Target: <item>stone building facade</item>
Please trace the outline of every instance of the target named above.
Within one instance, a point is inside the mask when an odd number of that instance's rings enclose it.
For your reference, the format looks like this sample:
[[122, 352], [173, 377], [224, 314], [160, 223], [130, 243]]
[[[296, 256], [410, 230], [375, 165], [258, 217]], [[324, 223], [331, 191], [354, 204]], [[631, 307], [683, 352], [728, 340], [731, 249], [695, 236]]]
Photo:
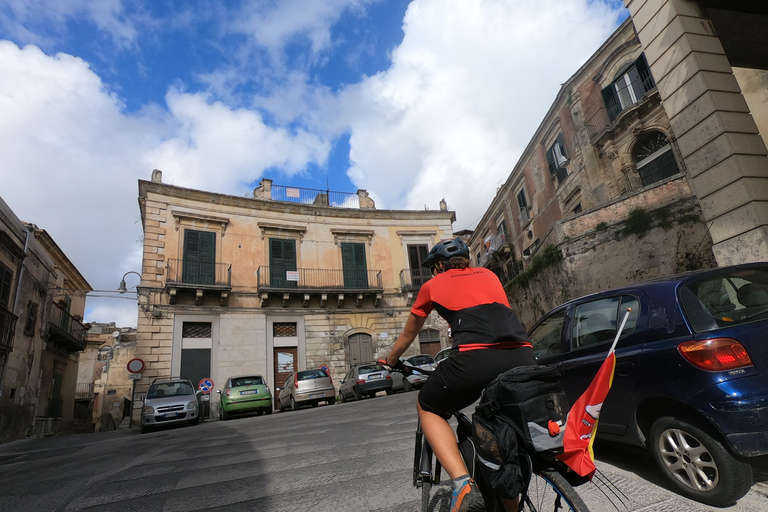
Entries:
[[[154, 171], [152, 181], [139, 181], [139, 199], [144, 232], [144, 255], [138, 292], [139, 302], [137, 356], [147, 364], [136, 389], [139, 398], [155, 377], [184, 376], [198, 383], [201, 378], [212, 378], [217, 389], [229, 376], [253, 373], [262, 374], [274, 391], [293, 370], [326, 366], [338, 382], [352, 364], [386, 355], [403, 327], [418, 289], [429, 277], [419, 264], [434, 243], [451, 235], [455, 216], [443, 203], [438, 211], [379, 211], [365, 191], [352, 194], [277, 186], [264, 179], [251, 197], [236, 197], [163, 184], [161, 171]], [[435, 352], [447, 345], [447, 326], [433, 314], [410, 353]]]
[[128, 362], [136, 357], [137, 329], [128, 327], [118, 327], [113, 323], [92, 323], [86, 334], [87, 349], [79, 356], [76, 402], [87, 412], [88, 431], [102, 432], [128, 426], [127, 421], [132, 410], [131, 397], [134, 383], [127, 368]]
[[47, 232], [33, 224], [22, 222], [0, 198], [0, 443], [27, 437], [73, 433], [75, 422], [75, 397], [78, 355], [85, 347], [85, 326], [82, 322], [86, 295], [92, 288]]
[[[710, 22], [701, 17], [709, 11], [695, 1], [625, 1], [633, 14], [562, 87], [553, 104], [506, 183], [499, 190], [470, 241], [476, 263], [495, 268], [505, 282], [525, 324], [529, 326], [547, 310], [571, 298], [642, 279], [697, 268], [764, 259], [760, 202], [750, 200], [760, 193], [768, 169], [763, 131], [768, 127], [767, 95], [768, 73], [760, 69], [732, 68], [719, 47]], [[564, 260], [549, 268], [541, 264], [552, 258], [541, 251], [551, 245]], [[746, 64], [743, 51], [733, 50], [741, 66]]]

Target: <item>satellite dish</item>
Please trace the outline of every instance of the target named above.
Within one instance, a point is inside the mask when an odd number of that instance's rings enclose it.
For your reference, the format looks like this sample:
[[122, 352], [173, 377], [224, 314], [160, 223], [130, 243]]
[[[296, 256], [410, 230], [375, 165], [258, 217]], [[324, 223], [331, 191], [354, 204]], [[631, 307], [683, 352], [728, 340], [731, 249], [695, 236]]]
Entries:
[[114, 330], [116, 331], [113, 331], [111, 335], [112, 335], [113, 338], [118, 338], [120, 335], [121, 334], [119, 330]]

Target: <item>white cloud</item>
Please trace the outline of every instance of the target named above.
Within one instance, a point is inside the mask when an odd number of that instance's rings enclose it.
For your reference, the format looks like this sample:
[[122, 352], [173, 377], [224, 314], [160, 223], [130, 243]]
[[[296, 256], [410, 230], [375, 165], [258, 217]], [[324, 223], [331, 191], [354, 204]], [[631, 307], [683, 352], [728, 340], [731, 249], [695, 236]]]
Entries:
[[498, 185], [505, 180], [558, 92], [560, 84], [568, 79], [614, 30], [618, 12], [599, 2], [580, 0], [487, 0], [479, 3], [460, 0], [417, 0], [410, 5], [405, 19], [403, 43], [394, 51], [392, 68], [346, 89], [341, 101], [352, 129], [351, 157], [355, 164], [349, 174], [355, 184], [370, 191], [380, 208], [436, 209], [442, 197], [457, 214], [456, 230], [473, 226], [493, 198]]

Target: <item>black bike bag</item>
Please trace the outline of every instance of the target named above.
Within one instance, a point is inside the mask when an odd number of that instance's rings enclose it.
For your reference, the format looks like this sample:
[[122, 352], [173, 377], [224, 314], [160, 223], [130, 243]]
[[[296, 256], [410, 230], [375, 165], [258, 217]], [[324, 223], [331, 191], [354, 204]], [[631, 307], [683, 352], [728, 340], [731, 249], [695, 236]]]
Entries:
[[517, 430], [527, 451], [537, 453], [541, 456], [552, 458], [563, 451], [563, 441], [569, 405], [563, 388], [560, 374], [554, 367], [541, 365], [533, 366], [518, 366], [500, 375], [485, 388], [475, 413], [487, 419], [499, 416], [510, 421]]

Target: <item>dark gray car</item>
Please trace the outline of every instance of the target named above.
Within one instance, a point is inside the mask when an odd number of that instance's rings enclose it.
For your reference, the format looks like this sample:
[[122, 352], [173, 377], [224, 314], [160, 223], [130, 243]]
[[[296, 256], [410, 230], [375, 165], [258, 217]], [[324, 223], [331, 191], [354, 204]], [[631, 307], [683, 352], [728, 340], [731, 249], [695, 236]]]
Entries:
[[353, 397], [358, 401], [364, 396], [374, 397], [378, 391], [385, 391], [388, 395], [393, 393], [393, 381], [389, 371], [383, 365], [376, 363], [357, 364], [351, 368], [345, 376], [341, 383], [339, 391], [340, 399], [343, 403]]

